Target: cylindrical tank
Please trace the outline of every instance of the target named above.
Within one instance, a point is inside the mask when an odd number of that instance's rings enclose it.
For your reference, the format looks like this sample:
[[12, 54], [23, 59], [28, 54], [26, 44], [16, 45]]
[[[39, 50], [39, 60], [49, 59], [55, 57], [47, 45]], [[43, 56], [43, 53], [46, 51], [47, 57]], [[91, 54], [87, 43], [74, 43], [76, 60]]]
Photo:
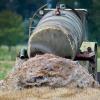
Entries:
[[48, 13], [42, 18], [37, 26], [33, 32], [29, 39], [28, 46], [28, 53], [29, 57], [31, 57], [35, 55], [37, 53], [52, 53], [59, 56], [64, 57], [68, 57], [72, 59], [74, 59], [75, 56], [79, 49], [84, 38], [84, 33], [83, 35], [84, 30], [83, 25], [81, 20], [74, 12], [70, 11], [66, 11], [62, 10], [61, 13], [61, 15], [55, 15], [55, 11], [51, 11]]

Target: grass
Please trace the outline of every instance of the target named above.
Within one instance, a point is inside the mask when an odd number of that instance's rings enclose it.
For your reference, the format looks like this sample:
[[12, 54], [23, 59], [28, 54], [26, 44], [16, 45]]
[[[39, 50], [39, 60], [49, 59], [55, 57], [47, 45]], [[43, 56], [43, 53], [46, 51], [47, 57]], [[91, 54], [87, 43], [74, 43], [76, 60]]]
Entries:
[[9, 74], [9, 72], [12, 68], [14, 65], [15, 60], [17, 55], [21, 48], [24, 48], [26, 46], [17, 45], [19, 46], [13, 47], [12, 47], [10, 52], [9, 49], [7, 46], [1, 46], [0, 49], [0, 80], [4, 79], [7, 74], [8, 72]]
[[100, 57], [97, 61], [97, 65], [98, 67], [97, 68], [97, 72], [100, 72]]
[[100, 58], [100, 47], [98, 47], [98, 58]]
[[14, 65], [14, 61], [7, 61], [9, 62], [5, 61], [0, 61], [0, 80], [4, 79], [6, 76], [11, 70]]
[[48, 87], [39, 87], [41, 88], [25, 89], [27, 90], [17, 91], [12, 91], [14, 92], [10, 91], [0, 92], [0, 100], [100, 100], [100, 90], [98, 89], [89, 88], [85, 89], [80, 89], [72, 88], [74, 89], [70, 88], [72, 89], [68, 88], [57, 88], [53, 89], [52, 87], [52, 89]]

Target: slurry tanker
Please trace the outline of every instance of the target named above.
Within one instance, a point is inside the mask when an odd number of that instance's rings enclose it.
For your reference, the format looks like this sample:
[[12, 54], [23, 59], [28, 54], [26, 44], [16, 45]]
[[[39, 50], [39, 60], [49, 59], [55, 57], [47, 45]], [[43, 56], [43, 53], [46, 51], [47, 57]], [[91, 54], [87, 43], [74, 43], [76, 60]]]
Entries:
[[[27, 51], [23, 49], [20, 53], [20, 58], [22, 59], [26, 57], [25, 52], [26, 51], [28, 55], [26, 56], [29, 58], [33, 57], [37, 54], [51, 53], [64, 58], [71, 59], [77, 61], [89, 70], [89, 71], [93, 76], [96, 80], [100, 75], [98, 74], [97, 73], [97, 43], [88, 41], [87, 18], [87, 10], [85, 9], [80, 9], [66, 8], [64, 4], [60, 4], [54, 9], [49, 9], [45, 7], [47, 5], [45, 5], [37, 10], [35, 14], [30, 18], [29, 35], [28, 47]], [[36, 24], [34, 28], [34, 25], [36, 21], [35, 19], [40, 19], [37, 25]]]

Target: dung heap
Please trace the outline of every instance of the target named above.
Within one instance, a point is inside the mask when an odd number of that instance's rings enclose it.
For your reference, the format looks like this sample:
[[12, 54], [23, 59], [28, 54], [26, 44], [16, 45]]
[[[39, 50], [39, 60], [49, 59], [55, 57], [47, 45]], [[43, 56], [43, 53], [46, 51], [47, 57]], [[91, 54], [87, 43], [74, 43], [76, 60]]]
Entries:
[[100, 86], [98, 84], [84, 67], [81, 66], [77, 61], [73, 61], [68, 59], [63, 58], [50, 54], [46, 54], [42, 55], [37, 55], [33, 58], [28, 59], [28, 60], [21, 64], [16, 66], [15, 71], [13, 68], [13, 70], [6, 78], [6, 79], [1, 82], [1, 88], [14, 89], [20, 89], [36, 87], [44, 86], [55, 87], [78, 87], [82, 88], [89, 87], [96, 87]]

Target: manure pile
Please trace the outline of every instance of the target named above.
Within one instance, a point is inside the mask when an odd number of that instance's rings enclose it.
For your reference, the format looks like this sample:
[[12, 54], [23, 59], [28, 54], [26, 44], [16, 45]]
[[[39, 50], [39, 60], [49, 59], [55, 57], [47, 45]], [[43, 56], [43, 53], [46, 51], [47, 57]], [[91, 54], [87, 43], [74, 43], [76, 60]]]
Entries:
[[48, 86], [52, 88], [58, 88], [62, 87], [69, 88], [74, 88], [78, 87], [78, 88], [95, 87], [99, 87], [99, 86], [98, 82], [96, 82], [86, 69], [80, 65], [77, 61], [74, 61], [60, 57], [56, 56], [52, 54], [45, 54], [43, 55], [36, 55], [35, 57], [31, 58], [26, 61], [21, 61], [24, 62], [20, 64], [16, 64], [15, 68], [12, 71], [6, 78], [6, 79], [0, 82], [0, 88], [3, 89], [21, 89], [37, 87], [41, 87]]

